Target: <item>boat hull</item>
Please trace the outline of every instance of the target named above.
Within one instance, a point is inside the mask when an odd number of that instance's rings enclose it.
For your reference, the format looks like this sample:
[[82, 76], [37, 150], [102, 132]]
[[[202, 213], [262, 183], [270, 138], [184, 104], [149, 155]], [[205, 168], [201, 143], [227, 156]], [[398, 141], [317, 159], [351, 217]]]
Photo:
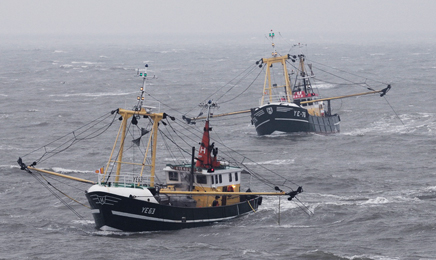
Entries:
[[332, 133], [340, 132], [340, 118], [338, 114], [322, 116], [316, 116], [310, 115], [306, 109], [296, 105], [279, 103], [281, 104], [273, 104], [265, 105], [259, 108], [251, 109], [252, 124], [255, 124], [257, 135], [269, 135], [276, 131], [289, 133], [298, 132]]
[[112, 229], [131, 232], [144, 231], [171, 230], [204, 226], [217, 222], [228, 220], [255, 211], [261, 203], [262, 198], [259, 196], [240, 196], [244, 199], [248, 199], [237, 204], [224, 206], [199, 208], [187, 207], [178, 207], [167, 205], [163, 205], [138, 199], [131, 197], [120, 196], [116, 194], [98, 191], [100, 192], [88, 192], [86, 196], [91, 206], [92, 215], [93, 215], [97, 229], [108, 227]]

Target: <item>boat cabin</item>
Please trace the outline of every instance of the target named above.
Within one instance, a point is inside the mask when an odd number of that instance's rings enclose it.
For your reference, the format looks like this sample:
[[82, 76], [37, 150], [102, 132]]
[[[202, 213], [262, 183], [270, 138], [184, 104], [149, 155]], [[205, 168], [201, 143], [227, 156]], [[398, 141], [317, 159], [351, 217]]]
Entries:
[[214, 200], [218, 199], [219, 206], [229, 205], [240, 202], [240, 195], [229, 195], [216, 197], [215, 195], [209, 195], [203, 194], [209, 192], [240, 192], [241, 168], [233, 167], [226, 165], [222, 165], [215, 169], [207, 169], [198, 167], [194, 167], [193, 179], [191, 176], [191, 165], [174, 165], [168, 164], [164, 169], [166, 180], [166, 186], [164, 189], [172, 191], [198, 191], [199, 195], [190, 196], [195, 200], [195, 207], [205, 207], [212, 206]]

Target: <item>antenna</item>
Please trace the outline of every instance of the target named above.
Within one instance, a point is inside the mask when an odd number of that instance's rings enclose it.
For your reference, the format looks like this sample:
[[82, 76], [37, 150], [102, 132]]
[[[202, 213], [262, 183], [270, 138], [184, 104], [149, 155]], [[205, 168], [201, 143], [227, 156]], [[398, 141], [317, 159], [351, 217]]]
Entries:
[[137, 96], [138, 103], [134, 108], [135, 111], [140, 111], [143, 105], [144, 99], [145, 99], [144, 95], [145, 91], [147, 76], [147, 74], [148, 64], [145, 64], [145, 68], [143, 69], [136, 69], [137, 75], [137, 76], [142, 77], [143, 81], [143, 84], [141, 88], [140, 89], [141, 93], [140, 96]]
[[273, 57], [277, 57], [277, 52], [275, 46], [274, 40], [275, 34], [273, 30], [271, 30], [270, 34], [269, 32], [269, 37], [271, 38], [273, 50], [272, 55]]
[[199, 106], [205, 108], [207, 108], [207, 117], [206, 121], [209, 121], [210, 115], [210, 110], [213, 108], [219, 108], [218, 104], [217, 103], [212, 101], [213, 100], [210, 100], [206, 103], [200, 103]]

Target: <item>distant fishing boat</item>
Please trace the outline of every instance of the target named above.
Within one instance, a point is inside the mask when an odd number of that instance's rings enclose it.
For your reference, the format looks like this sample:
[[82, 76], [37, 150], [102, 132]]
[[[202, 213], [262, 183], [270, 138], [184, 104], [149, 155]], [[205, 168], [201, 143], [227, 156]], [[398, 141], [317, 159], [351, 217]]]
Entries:
[[[306, 59], [304, 54], [278, 56], [274, 42], [272, 42], [273, 50], [272, 57], [262, 59], [256, 63], [266, 67], [265, 83], [263, 89], [263, 94], [258, 107], [251, 109], [251, 122], [255, 127], [258, 135], [266, 135], [271, 134], [276, 131], [289, 133], [298, 132], [335, 133], [340, 131], [340, 115], [332, 113], [330, 101], [336, 99], [369, 94], [380, 93], [382, 97], [390, 88], [390, 86], [382, 90], [329, 98], [320, 98], [312, 86], [311, 80], [314, 76], [311, 63], [306, 65]], [[282, 67], [278, 69], [283, 71], [283, 84], [279, 85], [273, 82], [271, 75], [271, 70], [276, 64]], [[297, 71], [290, 74], [286, 65], [288, 61], [298, 62]], [[272, 32], [268, 36], [273, 40], [276, 33]]]
[[[326, 98], [321, 98], [312, 86], [311, 80], [315, 77], [311, 64], [306, 64], [306, 56], [303, 54], [294, 55], [288, 54], [280, 56], [276, 50], [274, 40], [275, 34], [272, 30], [268, 35], [272, 42], [273, 51], [271, 57], [267, 58], [263, 58], [255, 63], [260, 67], [265, 67], [265, 77], [262, 95], [259, 102], [259, 106], [246, 110], [214, 115], [213, 117], [217, 117], [245, 113], [251, 113], [251, 124], [255, 126], [256, 131], [258, 135], [267, 135], [277, 132], [293, 133], [298, 132], [333, 133], [340, 132], [340, 125], [341, 119], [339, 115], [332, 112], [331, 104], [331, 100], [380, 93], [380, 96], [384, 96], [390, 89], [390, 84], [385, 89], [348, 95]], [[289, 62], [297, 62], [298, 64], [293, 71], [289, 72]], [[185, 117], [189, 124], [192, 120], [202, 119], [204, 117], [188, 118]]]
[[[197, 157], [195, 157], [195, 147], [192, 148], [192, 157], [190, 163], [174, 164], [167, 164], [163, 170], [165, 178], [165, 182], [157, 182], [155, 174], [159, 126], [167, 125], [174, 118], [165, 113], [154, 113], [152, 107], [143, 105], [145, 87], [147, 75], [146, 71], [137, 72], [144, 79], [137, 105], [131, 110], [119, 108], [111, 112], [114, 116], [114, 120], [119, 117], [121, 123], [108, 161], [105, 167], [98, 171], [98, 181], [93, 181], [79, 178], [36, 167], [37, 161], [28, 166], [20, 156], [18, 163], [21, 169], [31, 173], [36, 172], [53, 175], [85, 183], [91, 184], [86, 193], [86, 197], [89, 203], [96, 228], [101, 229], [128, 231], [142, 231], [171, 230], [203, 226], [222, 221], [233, 219], [251, 212], [255, 212], [262, 203], [262, 196], [286, 196], [290, 200], [303, 191], [301, 187], [291, 191], [285, 192], [276, 187], [273, 192], [256, 192], [249, 190], [243, 191], [241, 187], [244, 169], [237, 166], [232, 166], [228, 162], [218, 159], [218, 149], [214, 143], [210, 144], [210, 111], [217, 105], [210, 101], [203, 105], [208, 110], [202, 138]], [[127, 145], [134, 147], [143, 145], [141, 156], [136, 160], [126, 158]], [[148, 143], [142, 144], [141, 139], [148, 135]], [[146, 124], [150, 123], [149, 127], [140, 127], [141, 123]], [[141, 129], [135, 132], [130, 129]]]

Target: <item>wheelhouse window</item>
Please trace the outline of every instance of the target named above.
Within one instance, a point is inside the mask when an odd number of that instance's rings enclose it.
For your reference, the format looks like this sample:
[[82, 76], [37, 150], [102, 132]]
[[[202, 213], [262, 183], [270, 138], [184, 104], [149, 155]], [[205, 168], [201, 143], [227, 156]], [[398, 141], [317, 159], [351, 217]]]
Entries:
[[199, 184], [207, 184], [207, 179], [205, 175], [197, 175], [196, 178], [196, 182]]
[[211, 183], [214, 184], [215, 183], [214, 180], [214, 176], [211, 176]]
[[179, 181], [178, 174], [178, 172], [169, 172], [168, 175], [169, 180], [172, 181]]
[[229, 182], [232, 182], [232, 173], [229, 173]]
[[222, 175], [220, 173], [219, 178], [219, 183], [222, 183]]
[[238, 179], [238, 172], [235, 172], [235, 180], [237, 183]]

